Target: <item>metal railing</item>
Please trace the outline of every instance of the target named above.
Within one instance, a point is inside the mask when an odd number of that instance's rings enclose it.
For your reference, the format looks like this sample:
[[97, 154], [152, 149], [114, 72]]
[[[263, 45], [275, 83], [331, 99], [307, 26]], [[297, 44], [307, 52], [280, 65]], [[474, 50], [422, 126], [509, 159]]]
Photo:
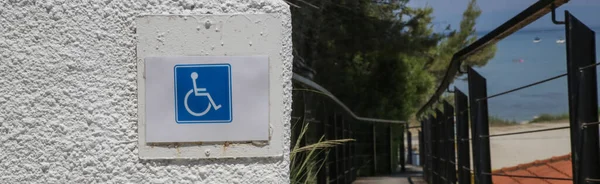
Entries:
[[[369, 176], [391, 174], [396, 168], [398, 163], [392, 163], [393, 156], [400, 151], [400, 163], [404, 163], [402, 138], [403, 134], [402, 130], [406, 125], [406, 121], [369, 118], [359, 116], [332, 94], [324, 88], [311, 80], [294, 73], [293, 80], [292, 146], [299, 142], [300, 147], [330, 140], [350, 139], [354, 140], [334, 147], [325, 152], [319, 152], [316, 161], [318, 169], [316, 183], [351, 183], [359, 176]], [[299, 162], [310, 155], [300, 153], [295, 160]], [[393, 145], [394, 141], [400, 144]], [[304, 129], [304, 135], [300, 135]]]
[[[556, 21], [554, 9], [567, 1], [547, 1], [539, 1], [498, 28], [474, 43], [473, 47], [469, 46], [456, 54], [439, 89], [424, 107], [419, 112], [421, 123], [421, 131], [419, 137], [420, 156], [423, 161], [425, 179], [429, 183], [450, 183], [471, 184], [471, 173], [475, 184], [492, 184], [492, 176], [523, 178], [536, 178], [548, 181], [555, 180], [571, 180], [576, 184], [590, 183], [600, 181], [600, 161], [598, 154], [600, 150], [598, 126], [598, 105], [596, 68], [600, 63], [596, 63], [595, 42], [595, 33], [565, 10], [565, 21]], [[434, 103], [447, 88], [451, 77], [454, 78], [460, 65], [460, 59], [466, 54], [471, 53], [485, 43], [494, 42], [517, 30], [506, 32], [511, 27], [521, 27], [552, 11], [553, 22], [557, 24], [565, 24], [567, 50], [567, 73], [539, 81], [490, 96], [487, 95], [487, 83], [485, 78], [470, 67], [467, 68], [469, 96], [454, 87], [454, 107], [445, 101], [443, 111], [435, 109], [435, 114], [422, 115], [426, 109], [431, 108]], [[494, 135], [489, 135], [488, 108], [487, 99], [511, 93], [566, 76], [568, 83], [569, 115], [570, 126]], [[525, 176], [491, 172], [490, 137], [507, 136], [557, 130], [570, 129], [573, 178], [564, 178], [541, 176]], [[468, 138], [470, 130], [473, 138]], [[472, 146], [472, 150], [469, 149], [469, 142]]]
[[449, 86], [459, 71], [463, 59], [472, 54], [484, 48], [489, 45], [493, 44], [519, 30], [527, 25], [552, 11], [556, 7], [558, 7], [569, 1], [567, 0], [540, 0], [517, 15], [490, 32], [473, 43], [454, 54], [443, 79], [430, 99], [417, 112], [416, 116], [419, 117], [428, 109], [434, 105]]

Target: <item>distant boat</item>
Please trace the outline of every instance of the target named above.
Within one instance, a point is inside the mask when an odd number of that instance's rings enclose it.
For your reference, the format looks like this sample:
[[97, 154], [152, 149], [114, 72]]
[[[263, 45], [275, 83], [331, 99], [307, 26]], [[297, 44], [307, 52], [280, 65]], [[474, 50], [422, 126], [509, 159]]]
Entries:
[[557, 44], [561, 44], [565, 43], [565, 39], [561, 38], [557, 39], [556, 42]]
[[541, 40], [539, 37], [535, 37], [533, 41], [533, 43], [537, 43], [542, 41]]

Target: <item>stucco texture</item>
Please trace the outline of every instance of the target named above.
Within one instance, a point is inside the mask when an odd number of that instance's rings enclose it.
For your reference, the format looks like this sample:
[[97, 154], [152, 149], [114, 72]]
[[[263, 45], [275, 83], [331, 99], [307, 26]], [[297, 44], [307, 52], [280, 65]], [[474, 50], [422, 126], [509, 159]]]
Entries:
[[[98, 1], [86, 0], [28, 1], [0, 0], [0, 81], [0, 183], [289, 183], [289, 126], [291, 107], [291, 23], [288, 5], [279, 0], [206, 0], [202, 1], [176, 0], [123, 1], [113, 0]], [[283, 103], [284, 141], [284, 153], [281, 157], [191, 160], [187, 159], [165, 160], [142, 160], [138, 158], [136, 59], [136, 27], [133, 20], [140, 15], [159, 14], [217, 14], [222, 13], [272, 13], [281, 14], [284, 29], [281, 52], [283, 63], [282, 81], [284, 97]]]

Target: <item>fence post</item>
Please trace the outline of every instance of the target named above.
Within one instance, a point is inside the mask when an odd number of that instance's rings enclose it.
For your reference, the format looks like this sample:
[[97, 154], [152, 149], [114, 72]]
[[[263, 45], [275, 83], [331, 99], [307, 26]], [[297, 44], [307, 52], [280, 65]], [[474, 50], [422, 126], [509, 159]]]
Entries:
[[471, 122], [472, 122], [474, 162], [475, 170], [475, 184], [492, 184], [491, 169], [491, 161], [489, 140], [488, 136], [489, 134], [488, 113], [487, 96], [486, 80], [472, 68], [468, 66], [468, 82], [470, 97]]
[[456, 164], [455, 143], [454, 114], [454, 108], [446, 101], [444, 101], [444, 109], [446, 116], [445, 126], [446, 138], [446, 149], [447, 153], [446, 162], [447, 163], [446, 168], [446, 178], [450, 184], [456, 183]]
[[456, 87], [454, 89], [454, 93], [456, 113], [456, 125], [457, 135], [456, 140], [458, 148], [457, 150], [458, 154], [458, 168], [459, 172], [458, 176], [459, 184], [471, 184], [470, 161], [469, 133], [468, 114], [468, 100], [466, 95]]
[[569, 115], [571, 131], [572, 164], [573, 170], [573, 183], [578, 184], [588, 183], [585, 179], [600, 179], [600, 161], [598, 157], [599, 149], [599, 136], [597, 124], [585, 124], [598, 122], [598, 106], [597, 89], [596, 66], [588, 67], [582, 70], [582, 67], [592, 65], [596, 62], [595, 45], [595, 33], [588, 27], [573, 16], [567, 11], [565, 11], [566, 29], [567, 53], [568, 86], [569, 106]]

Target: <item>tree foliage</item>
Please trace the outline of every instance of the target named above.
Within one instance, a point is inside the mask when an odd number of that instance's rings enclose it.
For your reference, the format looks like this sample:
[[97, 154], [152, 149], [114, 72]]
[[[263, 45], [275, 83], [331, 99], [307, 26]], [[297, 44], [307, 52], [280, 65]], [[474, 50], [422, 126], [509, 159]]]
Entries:
[[[432, 28], [432, 14], [434, 10], [430, 7], [419, 8], [407, 7], [407, 0], [288, 0], [300, 8], [292, 8], [292, 16], [294, 55], [294, 71], [309, 77], [329, 90], [360, 115], [394, 119], [407, 119], [429, 96], [448, 65], [453, 54], [475, 40], [475, 20], [481, 13], [474, 0], [470, 2], [460, 24], [460, 30], [453, 30], [448, 34], [435, 33]], [[495, 52], [495, 47], [489, 47], [466, 59], [464, 63], [477, 66], [485, 65]]]
[[[470, 0], [465, 11], [463, 12], [463, 16], [459, 26], [459, 30], [450, 30], [450, 27], [447, 28], [450, 32], [431, 53], [435, 59], [431, 60], [426, 66], [426, 69], [434, 75], [440, 81], [444, 75], [446, 70], [450, 63], [453, 55], [461, 49], [467, 46], [477, 40], [476, 29], [475, 30], [476, 19], [480, 16], [482, 12], [477, 5], [475, 0]], [[461, 64], [470, 66], [479, 67], [486, 65], [489, 60], [494, 57], [496, 50], [496, 45], [491, 45], [477, 51], [463, 60]]]

